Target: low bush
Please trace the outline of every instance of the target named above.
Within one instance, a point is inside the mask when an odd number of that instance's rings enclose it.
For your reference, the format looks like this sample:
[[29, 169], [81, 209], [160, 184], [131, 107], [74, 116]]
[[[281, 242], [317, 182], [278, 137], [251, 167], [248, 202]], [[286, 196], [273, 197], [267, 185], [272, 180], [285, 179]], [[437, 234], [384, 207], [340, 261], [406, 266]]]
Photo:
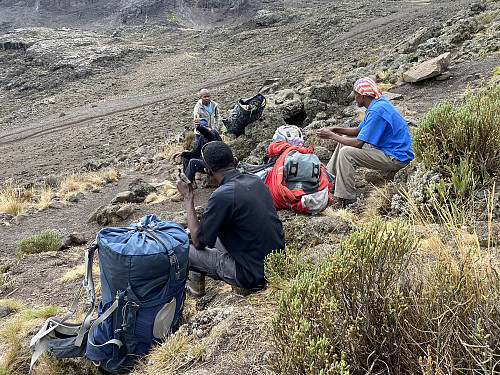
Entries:
[[314, 269], [312, 262], [305, 260], [304, 257], [299, 249], [293, 248], [286, 246], [284, 250], [279, 252], [273, 252], [266, 257], [265, 262], [265, 273], [268, 284], [268, 288], [272, 291], [276, 291], [284, 289], [290, 281], [306, 271]]
[[272, 321], [272, 339], [275, 349], [270, 362], [275, 372], [282, 374], [404, 373], [453, 374], [497, 373], [500, 369], [500, 285], [498, 277], [482, 252], [458, 240], [448, 247], [432, 234], [429, 248], [421, 248], [420, 243], [405, 224], [398, 222], [391, 224], [376, 220], [360, 230], [352, 233], [342, 244], [339, 251], [331, 253], [328, 259], [316, 268], [298, 275], [278, 296], [277, 314]]
[[472, 181], [479, 183], [486, 183], [491, 176], [496, 174], [500, 166], [500, 101], [500, 83], [495, 83], [488, 87], [483, 87], [476, 91], [469, 90], [460, 102], [445, 101], [438, 104], [428, 112], [420, 122], [413, 136], [413, 147], [417, 161], [423, 161], [425, 166], [435, 168], [445, 176], [450, 178], [454, 177], [453, 185], [454, 193], [470, 193], [473, 186]]
[[51, 251], [55, 251], [61, 249], [61, 240], [59, 234], [56, 233], [50, 230], [46, 230], [39, 234], [30, 236], [23, 239], [19, 241], [17, 249], [18, 250], [16, 255], [21, 258], [22, 257], [32, 254]]

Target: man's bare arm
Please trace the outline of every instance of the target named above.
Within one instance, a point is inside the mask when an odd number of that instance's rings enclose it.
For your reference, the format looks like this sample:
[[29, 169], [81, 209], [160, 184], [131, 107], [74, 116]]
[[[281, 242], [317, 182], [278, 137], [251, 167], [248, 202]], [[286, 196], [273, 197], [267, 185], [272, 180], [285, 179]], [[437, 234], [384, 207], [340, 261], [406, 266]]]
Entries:
[[316, 131], [316, 135], [320, 138], [325, 139], [331, 139], [345, 145], [357, 148], [362, 148], [365, 142], [356, 138], [355, 138], [359, 133], [359, 128], [348, 128], [332, 127], [327, 128], [323, 128]]
[[195, 248], [200, 250], [205, 248], [206, 245], [197, 238], [196, 234], [199, 227], [199, 220], [197, 216], [194, 204], [194, 190], [191, 182], [187, 178], [184, 173], [177, 175], [177, 187], [180, 194], [184, 197], [184, 201], [187, 214], [188, 227], [191, 235], [191, 239]]

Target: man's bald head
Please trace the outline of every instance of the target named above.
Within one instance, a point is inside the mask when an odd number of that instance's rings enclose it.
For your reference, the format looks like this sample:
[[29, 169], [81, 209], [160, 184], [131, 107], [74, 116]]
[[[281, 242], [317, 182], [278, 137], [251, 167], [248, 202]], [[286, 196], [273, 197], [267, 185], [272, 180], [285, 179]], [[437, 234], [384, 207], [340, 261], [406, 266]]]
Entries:
[[200, 91], [200, 99], [202, 100], [202, 104], [209, 107], [211, 98], [210, 93], [208, 89], [203, 89], [201, 90]]

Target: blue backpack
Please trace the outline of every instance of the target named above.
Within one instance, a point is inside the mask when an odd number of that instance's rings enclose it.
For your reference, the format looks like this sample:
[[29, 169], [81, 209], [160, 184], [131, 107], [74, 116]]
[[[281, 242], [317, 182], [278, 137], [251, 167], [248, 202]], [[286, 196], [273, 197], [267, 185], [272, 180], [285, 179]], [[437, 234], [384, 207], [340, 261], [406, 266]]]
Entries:
[[[105, 228], [98, 232], [96, 240], [87, 250], [85, 262], [86, 266], [85, 278], [70, 310], [63, 319], [49, 318], [31, 342], [33, 352], [31, 366], [46, 349], [51, 350], [54, 355], [61, 358], [85, 356], [105, 370], [111, 372], [118, 372], [131, 365], [143, 354], [147, 352], [153, 343], [161, 340], [177, 328], [179, 315], [183, 306], [187, 276], [189, 241], [187, 233], [180, 224], [170, 221], [162, 221], [154, 215], [148, 215], [128, 227], [113, 227]], [[92, 264], [95, 250], [98, 250], [102, 297], [97, 310], [97, 318], [93, 318], [95, 302], [95, 295], [92, 277]], [[65, 322], [76, 310], [81, 288], [85, 288], [87, 292], [88, 313], [83, 322], [78, 324]]]

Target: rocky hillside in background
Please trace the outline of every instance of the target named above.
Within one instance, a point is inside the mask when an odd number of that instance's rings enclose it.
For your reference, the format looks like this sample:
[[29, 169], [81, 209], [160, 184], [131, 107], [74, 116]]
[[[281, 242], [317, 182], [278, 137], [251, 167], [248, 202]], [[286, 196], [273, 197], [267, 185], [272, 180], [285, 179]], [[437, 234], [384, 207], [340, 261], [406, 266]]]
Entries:
[[[264, 90], [268, 95], [286, 96], [286, 102], [293, 100], [292, 108], [276, 113], [284, 121], [306, 127], [316, 120], [344, 121], [350, 116], [346, 94], [355, 78], [362, 75], [374, 75], [381, 84], [395, 84], [394, 91], [420, 90], [426, 83], [465, 87], [469, 84], [477, 86], [483, 78], [490, 76], [496, 62], [490, 56], [499, 49], [498, 2], [451, 1], [446, 3], [435, 1], [424, 6], [410, 1], [382, 1], [375, 10], [370, 1], [319, 1], [308, 3], [275, 0], [266, 2], [252, 2], [253, 9], [246, 9], [246, 2], [200, 1], [191, 3], [178, 1], [171, 10], [169, 2], [163, 2], [159, 10], [142, 17], [140, 11], [132, 22], [108, 23], [104, 18], [92, 18], [92, 8], [103, 4], [97, 1], [86, 4], [60, 2], [59, 8], [46, 11], [63, 19], [62, 27], [34, 27], [27, 16], [18, 25], [12, 17], [10, 30], [0, 37], [0, 91], [2, 98], [0, 113], [0, 152], [19, 162], [3, 168], [1, 177], [28, 180], [34, 177], [91, 167], [134, 162], [127, 157], [139, 149], [153, 154], [163, 139], [177, 136], [190, 128], [190, 114], [198, 89], [208, 86], [224, 111], [229, 111], [238, 99]], [[402, 75], [417, 64], [447, 52], [451, 53], [448, 64], [450, 70], [439, 78], [401, 86]], [[242, 19], [237, 24], [220, 27], [215, 20], [206, 29], [195, 29], [182, 22], [183, 16], [201, 11], [212, 14], [216, 9], [239, 12]], [[417, 98], [403, 97], [404, 108], [414, 124], [437, 99], [448, 97], [450, 93], [442, 90], [438, 96], [425, 90]], [[476, 77], [454, 78], [450, 72], [459, 64], [477, 60], [485, 55], [485, 73]], [[2, 17], [34, 3], [2, 1]], [[114, 16], [126, 5], [133, 6], [131, 1], [116, 6]], [[14, 25], [32, 26], [24, 29], [13, 29]], [[290, 94], [278, 93], [282, 89], [293, 90]], [[134, 2], [137, 6], [148, 2]]]

